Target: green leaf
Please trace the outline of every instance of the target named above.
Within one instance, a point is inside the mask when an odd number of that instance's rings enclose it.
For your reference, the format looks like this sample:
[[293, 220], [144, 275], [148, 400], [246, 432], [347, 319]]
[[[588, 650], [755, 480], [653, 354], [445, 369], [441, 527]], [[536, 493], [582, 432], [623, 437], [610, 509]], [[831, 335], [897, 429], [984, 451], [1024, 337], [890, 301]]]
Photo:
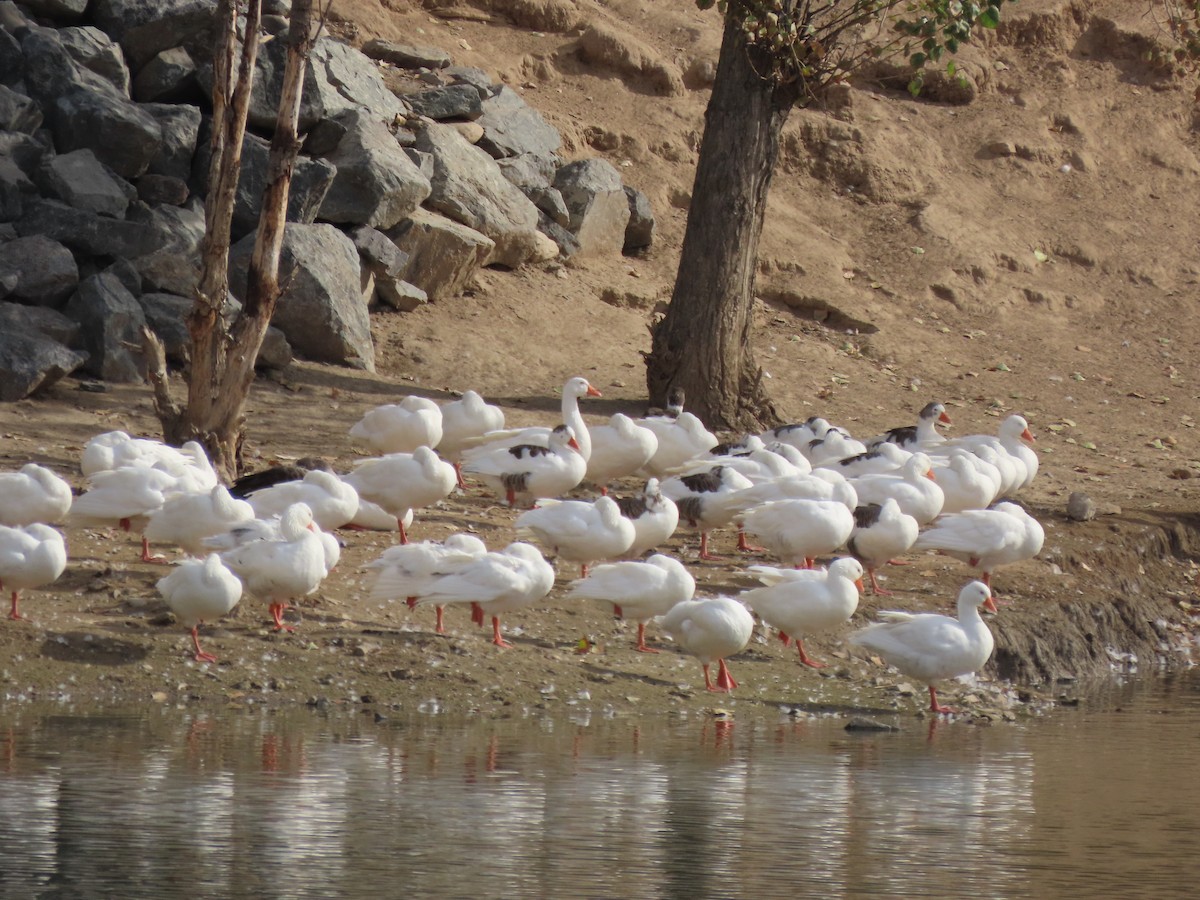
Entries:
[[994, 29], [998, 27], [1000, 19], [999, 9], [994, 6], [989, 6], [979, 17], [978, 22], [981, 26], [990, 29]]
[[927, 57], [925, 53], [918, 52], [913, 54], [910, 58], [910, 64], [915, 70], [923, 67], [927, 59]]

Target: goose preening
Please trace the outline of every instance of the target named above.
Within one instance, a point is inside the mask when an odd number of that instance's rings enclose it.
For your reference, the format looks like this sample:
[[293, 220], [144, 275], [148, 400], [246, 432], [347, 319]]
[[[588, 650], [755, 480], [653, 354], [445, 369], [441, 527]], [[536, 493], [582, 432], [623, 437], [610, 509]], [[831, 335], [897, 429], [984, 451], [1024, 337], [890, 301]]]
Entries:
[[[675, 640], [685, 652], [696, 657], [702, 664], [706, 689], [711, 692], [728, 692], [737, 687], [725, 661], [727, 657], [737, 654], [748, 646], [754, 627], [754, 618], [743, 604], [731, 597], [720, 596], [713, 598], [686, 600], [677, 603], [664, 615], [656, 619], [661, 628]], [[718, 664], [718, 675], [715, 684], [710, 675], [710, 666], [715, 660]]]
[[918, 549], [932, 549], [960, 560], [981, 571], [983, 583], [991, 587], [991, 574], [997, 567], [1033, 558], [1040, 552], [1044, 541], [1044, 528], [1017, 503], [1003, 501], [986, 510], [969, 510], [940, 517], [932, 527], [919, 535], [914, 545]]
[[953, 713], [954, 709], [938, 704], [935, 682], [976, 672], [986, 663], [993, 650], [994, 639], [979, 611], [980, 607], [996, 613], [990, 589], [981, 581], [972, 581], [960, 590], [957, 601], [957, 618], [933, 613], [910, 614], [905, 612], [883, 611], [878, 614], [886, 620], [868, 626], [850, 636], [849, 642], [876, 653], [902, 673], [927, 684], [930, 696], [930, 711], [934, 713]]
[[707, 430], [699, 418], [688, 412], [681, 412], [675, 419], [654, 417], [635, 420], [637, 424], [650, 430], [655, 434], [658, 444], [656, 451], [642, 470], [649, 476], [661, 477], [673, 469], [708, 451], [718, 443], [718, 438]]
[[248, 502], [234, 498], [223, 485], [218, 484], [207, 492], [170, 494], [165, 498], [161, 507], [150, 513], [143, 534], [147, 541], [178, 545], [188, 556], [199, 557], [206, 550], [204, 539], [227, 531], [231, 528], [255, 518], [255, 511]]
[[221, 554], [223, 562], [242, 580], [245, 590], [269, 603], [269, 610], [277, 631], [294, 631], [281, 620], [283, 613], [289, 607], [289, 603], [315, 591], [328, 573], [325, 551], [321, 538], [315, 529], [312, 511], [304, 502], [287, 507], [280, 519], [280, 538], [249, 542]]
[[367, 445], [375, 454], [410, 453], [420, 446], [435, 447], [443, 437], [443, 412], [437, 403], [427, 398], [415, 396], [406, 397], [398, 403], [379, 406], [368, 411], [349, 431], [350, 438]]
[[0, 526], [21, 527], [35, 523], [51, 524], [61, 521], [69, 512], [73, 498], [70, 485], [50, 469], [34, 463], [28, 463], [16, 472], [0, 472]]
[[22, 618], [19, 609], [19, 596], [22, 590], [41, 587], [55, 581], [65, 570], [67, 559], [66, 547], [62, 536], [57, 530], [43, 523], [33, 523], [23, 527], [0, 526], [0, 590], [9, 590], [11, 603], [9, 617], [14, 620]]
[[307, 472], [301, 480], [285, 482], [251, 493], [247, 500], [258, 518], [268, 518], [281, 515], [289, 507], [297, 503], [303, 503], [309, 508], [318, 527], [327, 531], [342, 527], [351, 521], [358, 511], [359, 495], [354, 487], [330, 471], [314, 469]]
[[181, 477], [181, 483], [189, 484], [187, 489], [208, 490], [217, 483], [218, 478], [202, 446], [197, 441], [188, 441], [178, 449], [155, 440], [131, 437], [124, 432], [114, 431], [95, 436], [83, 448], [80, 465], [82, 474], [88, 478], [102, 471], [109, 471], [131, 466], [153, 467]]
[[452, 573], [432, 579], [416, 602], [418, 606], [430, 604], [471, 603], [473, 608], [473, 619], [480, 624], [485, 614], [491, 614], [493, 629], [493, 644], [504, 649], [513, 646], [502, 638], [500, 624], [500, 614], [532, 605], [545, 597], [553, 586], [555, 574], [553, 568], [533, 544], [514, 542], [501, 551], [491, 552], [481, 556]]
[[894, 473], [866, 475], [851, 479], [860, 505], [872, 503], [882, 504], [889, 497], [894, 498], [903, 512], [914, 517], [923, 526], [935, 519], [940, 513], [944, 504], [944, 493], [936, 483], [930, 458], [924, 453], [918, 452], [913, 454], [900, 470]]
[[219, 554], [211, 552], [205, 559], [184, 559], [173, 572], [156, 582], [156, 586], [171, 611], [179, 622], [190, 629], [197, 662], [217, 662], [216, 657], [202, 650], [198, 638], [198, 625], [218, 619], [229, 613], [239, 601], [243, 590], [242, 582], [223, 563]]
[[749, 479], [728, 466], [716, 465], [705, 471], [689, 475], [673, 476], [661, 482], [661, 493], [675, 502], [678, 508], [680, 521], [700, 531], [699, 558], [703, 560], [720, 559], [708, 552], [708, 535], [710, 530], [731, 523], [736, 512], [738, 492], [753, 486]]
[[581, 482], [586, 472], [587, 460], [582, 456], [573, 429], [567, 425], [561, 425], [551, 430], [547, 446], [532, 444], [518, 444], [511, 446], [495, 446], [488, 444], [471, 449], [464, 456], [463, 471], [477, 476], [494, 492], [505, 497], [510, 507], [515, 506], [518, 496], [535, 499], [552, 498], [567, 493]]
[[745, 533], [757, 536], [767, 551], [783, 561], [796, 567], [812, 568], [815, 557], [830, 554], [845, 544], [854, 527], [854, 516], [842, 503], [830, 500], [789, 499], [769, 502], [749, 509], [740, 515], [740, 521]]
[[411, 509], [428, 507], [450, 495], [457, 483], [457, 473], [452, 465], [444, 461], [430, 448], [422, 446], [409, 453], [393, 453], [359, 462], [353, 471], [344, 477], [344, 481], [355, 490], [360, 498], [376, 504], [386, 513], [396, 518], [402, 544], [409, 542], [403, 518]]
[[[425, 541], [405, 544], [389, 548], [365, 567], [378, 571], [369, 595], [370, 600], [379, 604], [403, 598], [411, 609], [438, 578], [454, 573], [487, 553], [486, 545], [477, 537], [463, 532], [449, 535], [443, 542]], [[437, 604], [436, 609], [436, 633], [445, 635], [444, 618], [444, 604]]]
[[864, 443], [849, 436], [843, 429], [830, 428], [823, 437], [810, 442], [806, 447], [799, 448], [814, 468], [833, 463], [845, 458], [864, 454], [868, 449]]
[[607, 494], [609, 481], [636, 473], [648, 463], [658, 449], [658, 438], [652, 430], [637, 424], [628, 416], [622, 413], [614, 413], [606, 425], [591, 427], [592, 449], [584, 479], [599, 486], [602, 494]]
[[[205, 538], [200, 542], [206, 550], [214, 550], [220, 553], [238, 548], [260, 541], [279, 541], [284, 539], [283, 535], [282, 518], [277, 516], [265, 519], [255, 518], [236, 524], [224, 531]], [[321, 542], [326, 574], [333, 571], [340, 559], [341, 545], [336, 535], [322, 530], [313, 523], [308, 529], [317, 535]]]
[[679, 511], [675, 502], [662, 494], [658, 478], [649, 478], [641, 494], [615, 498], [623, 516], [633, 523], [635, 531], [634, 541], [626, 552], [629, 557], [638, 557], [666, 542], [675, 532], [679, 519]]
[[821, 416], [812, 416], [803, 422], [786, 424], [764, 431], [760, 436], [765, 443], [780, 442], [790, 445], [799, 450], [803, 453], [813, 441], [823, 439], [830, 430], [836, 428]]
[[505, 414], [499, 407], [489, 404], [475, 390], [466, 390], [459, 399], [442, 404], [442, 436], [436, 447], [439, 454], [454, 466], [458, 487], [465, 487], [461, 478], [462, 453], [471, 441], [489, 432], [497, 431], [504, 428]]
[[629, 550], [636, 536], [636, 532], [633, 522], [623, 516], [617, 503], [612, 497], [602, 496], [593, 502], [572, 500], [566, 501], [547, 499], [540, 500], [535, 508], [521, 513], [514, 523], [519, 537], [533, 536], [560, 557], [580, 564], [582, 578], [587, 576], [589, 563], [619, 557]]
[[868, 447], [873, 448], [886, 443], [891, 443], [910, 450], [926, 449], [947, 440], [937, 429], [938, 424], [952, 424], [943, 403], [935, 401], [929, 403], [919, 411], [916, 424], [893, 428], [868, 442]]
[[1003, 484], [1000, 468], [980, 457], [962, 448], [955, 448], [946, 456], [931, 457], [934, 467], [935, 478], [944, 495], [942, 514], [962, 512], [968, 509], [980, 509], [988, 507], [996, 498]]
[[645, 625], [651, 618], [664, 615], [676, 604], [692, 598], [695, 591], [695, 580], [682, 563], [672, 557], [654, 553], [644, 561], [623, 561], [595, 566], [587, 576], [572, 583], [567, 599], [583, 599], [610, 603], [617, 617], [635, 620], [638, 626], [636, 651], [658, 653], [657, 649], [648, 647], [645, 642]]
[[898, 444], [885, 442], [863, 453], [827, 462], [822, 466], [838, 472], [848, 479], [863, 475], [891, 473], [901, 468], [913, 454], [909, 451], [902, 449]]
[[892, 592], [884, 590], [879, 584], [876, 575], [876, 569], [911, 549], [918, 536], [919, 526], [915, 518], [903, 512], [894, 498], [888, 497], [882, 504], [872, 503], [857, 507], [854, 512], [854, 528], [847, 542], [847, 548], [851, 555], [862, 563], [868, 574], [875, 595], [890, 596]]
[[768, 624], [777, 629], [785, 646], [790, 638], [795, 640], [801, 664], [815, 668], [824, 668], [824, 664], [810, 658], [803, 645], [804, 636], [834, 628], [847, 622], [857, 609], [862, 585], [863, 567], [856, 559], [844, 557], [833, 561], [827, 569], [788, 570], [762, 566], [752, 566], [747, 570], [766, 582], [765, 586], [743, 592], [739, 597]]
[[101, 470], [88, 477], [88, 490], [73, 500], [69, 518], [75, 525], [115, 525], [126, 531], [137, 531], [141, 536], [142, 562], [165, 562], [163, 558], [151, 555], [144, 530], [152, 513], [162, 508], [167, 494], [211, 489], [212, 485], [201, 488], [187, 476], [181, 478], [156, 466], [138, 465], [125, 466], [111, 470]]

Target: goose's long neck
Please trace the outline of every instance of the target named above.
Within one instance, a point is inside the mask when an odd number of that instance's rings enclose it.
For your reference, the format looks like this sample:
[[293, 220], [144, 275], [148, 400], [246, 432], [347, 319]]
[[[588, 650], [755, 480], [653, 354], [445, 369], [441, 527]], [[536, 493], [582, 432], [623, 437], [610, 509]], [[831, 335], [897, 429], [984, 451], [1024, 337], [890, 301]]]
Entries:
[[592, 445], [590, 433], [580, 411], [578, 398], [572, 394], [567, 394], [563, 396], [562, 407], [563, 421], [571, 427], [574, 431], [580, 454], [586, 460], [590, 460]]

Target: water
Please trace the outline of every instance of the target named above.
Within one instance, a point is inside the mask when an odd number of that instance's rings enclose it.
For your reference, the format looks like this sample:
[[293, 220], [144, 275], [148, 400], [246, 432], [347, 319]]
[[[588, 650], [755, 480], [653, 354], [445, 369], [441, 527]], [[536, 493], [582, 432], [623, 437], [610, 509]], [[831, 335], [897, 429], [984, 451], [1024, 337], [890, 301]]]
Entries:
[[1200, 868], [1194, 843], [1200, 827], [1200, 779], [1193, 765], [1200, 728], [1200, 674], [1112, 689], [1082, 706], [1027, 723], [989, 727], [901, 718], [902, 733], [846, 733], [843, 720], [668, 718], [452, 720], [432, 715], [376, 721], [372, 714], [148, 709], [118, 715], [89, 715], [25, 706], [0, 708], [0, 897], [544, 897], [548, 898], [975, 897], [1193, 897]]

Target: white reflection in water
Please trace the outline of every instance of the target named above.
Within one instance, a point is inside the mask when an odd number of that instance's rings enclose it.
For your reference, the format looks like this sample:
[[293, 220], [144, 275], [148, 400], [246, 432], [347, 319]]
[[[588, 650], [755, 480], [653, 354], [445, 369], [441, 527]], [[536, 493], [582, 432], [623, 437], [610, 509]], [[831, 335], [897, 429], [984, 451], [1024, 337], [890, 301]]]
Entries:
[[1187, 780], [1164, 782], [1150, 757], [1187, 767], [1200, 709], [1189, 701], [1165, 727], [1141, 716], [1065, 714], [1043, 723], [990, 728], [907, 720], [902, 734], [848, 735], [837, 720], [781, 721], [744, 715], [738, 721], [583, 719], [449, 722], [443, 718], [374, 722], [359, 714], [194, 714], [161, 710], [130, 716], [75, 716], [8, 709], [0, 742], [0, 897], [138, 897], [519, 896], [599, 898], [821, 896], [1189, 896], [1176, 842], [1194, 833], [1197, 792]]

